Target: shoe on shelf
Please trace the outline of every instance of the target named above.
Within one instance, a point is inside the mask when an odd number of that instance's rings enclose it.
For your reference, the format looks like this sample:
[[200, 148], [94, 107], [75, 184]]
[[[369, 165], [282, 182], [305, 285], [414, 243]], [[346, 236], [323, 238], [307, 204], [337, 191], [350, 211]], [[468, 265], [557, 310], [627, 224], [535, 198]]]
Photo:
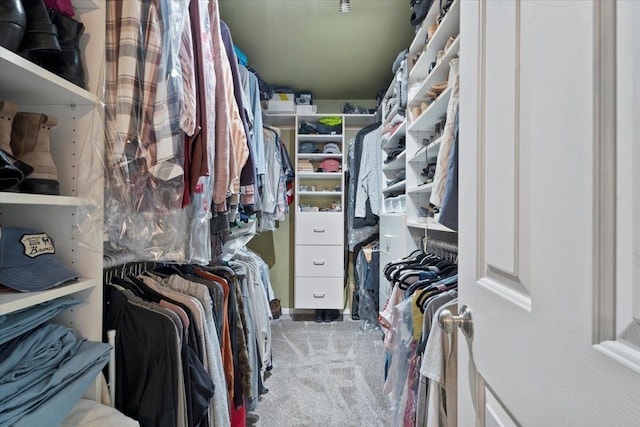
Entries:
[[315, 320], [316, 323], [323, 323], [323, 322], [325, 319], [325, 311], [327, 310], [320, 309], [316, 309]]
[[20, 183], [19, 188], [20, 192], [37, 194], [60, 195], [57, 169], [50, 151], [50, 129], [57, 125], [57, 118], [38, 113], [28, 113], [18, 112], [15, 117], [12, 129], [10, 145], [14, 156], [18, 159], [33, 167], [34, 171], [30, 176]]
[[26, 13], [20, 0], [2, 0], [0, 3], [0, 46], [4, 47], [13, 52], [17, 50], [23, 38], [27, 23]]
[[18, 191], [18, 186], [27, 176], [33, 172], [33, 168], [25, 163], [17, 159], [10, 154], [0, 149], [0, 191], [7, 191], [14, 192]]
[[49, 12], [50, 19], [57, 29], [59, 42], [61, 49], [59, 52], [50, 52], [34, 54], [32, 59], [44, 68], [65, 79], [84, 89], [86, 88], [84, 65], [79, 44], [80, 38], [84, 32], [85, 27], [82, 23], [70, 17], [66, 16], [51, 9]]
[[20, 54], [31, 59], [31, 54], [36, 51], [48, 51], [59, 52], [61, 49], [59, 41], [57, 28], [51, 21], [43, 0], [21, 0], [26, 14], [26, 29], [21, 43], [18, 50]]

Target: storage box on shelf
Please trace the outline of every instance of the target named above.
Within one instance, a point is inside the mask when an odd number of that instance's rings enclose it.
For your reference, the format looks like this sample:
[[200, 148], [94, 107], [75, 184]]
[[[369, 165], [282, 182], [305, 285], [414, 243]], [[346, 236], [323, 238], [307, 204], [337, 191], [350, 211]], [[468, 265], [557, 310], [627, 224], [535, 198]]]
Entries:
[[[19, 111], [41, 113], [56, 117], [59, 123], [50, 130], [50, 151], [57, 169], [60, 192], [59, 196], [5, 192], [0, 192], [0, 214], [3, 226], [23, 227], [45, 232], [54, 239], [56, 258], [81, 275], [78, 280], [39, 292], [0, 292], [0, 315], [9, 313], [63, 296], [78, 298], [82, 303], [61, 313], [54, 321], [74, 329], [83, 338], [102, 342], [102, 228], [103, 180], [101, 164], [93, 163], [91, 159], [102, 159], [103, 145], [101, 96], [104, 59], [105, 10], [104, 2], [91, 0], [74, 0], [76, 14], [73, 18], [85, 24], [85, 34], [81, 39], [81, 49], [87, 72], [87, 91], [0, 46], [0, 101], [8, 101], [18, 105]], [[85, 218], [79, 217], [79, 212], [92, 218], [92, 235], [82, 235], [78, 226]], [[95, 382], [85, 396], [97, 400], [100, 395], [100, 386]], [[90, 195], [83, 193], [89, 177], [91, 181]]]

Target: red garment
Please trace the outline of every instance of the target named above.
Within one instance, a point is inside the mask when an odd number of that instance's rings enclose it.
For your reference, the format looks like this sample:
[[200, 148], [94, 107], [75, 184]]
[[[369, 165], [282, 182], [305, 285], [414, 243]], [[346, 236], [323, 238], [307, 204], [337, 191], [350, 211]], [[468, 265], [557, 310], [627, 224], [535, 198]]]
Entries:
[[44, 0], [45, 5], [47, 8], [52, 9], [60, 13], [69, 17], [74, 16], [75, 12], [72, 5], [71, 0]]
[[244, 404], [238, 408], [234, 408], [234, 406], [232, 403], [230, 413], [231, 427], [246, 427], [246, 408]]

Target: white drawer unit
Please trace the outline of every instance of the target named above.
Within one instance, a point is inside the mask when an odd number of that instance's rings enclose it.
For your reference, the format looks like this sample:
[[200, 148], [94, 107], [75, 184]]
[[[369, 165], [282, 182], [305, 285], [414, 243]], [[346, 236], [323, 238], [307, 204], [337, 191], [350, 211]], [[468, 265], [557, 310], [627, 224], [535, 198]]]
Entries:
[[296, 244], [313, 245], [343, 245], [344, 239], [344, 218], [341, 212], [322, 212], [316, 213], [302, 212], [298, 212], [296, 216]]
[[295, 251], [295, 266], [296, 276], [307, 276], [324, 277], [328, 276], [339, 277], [343, 277], [344, 264], [343, 246], [324, 246], [302, 245], [297, 245]]
[[296, 286], [294, 300], [295, 308], [306, 309], [331, 309], [342, 308], [344, 295], [343, 282], [343, 277], [296, 277]]

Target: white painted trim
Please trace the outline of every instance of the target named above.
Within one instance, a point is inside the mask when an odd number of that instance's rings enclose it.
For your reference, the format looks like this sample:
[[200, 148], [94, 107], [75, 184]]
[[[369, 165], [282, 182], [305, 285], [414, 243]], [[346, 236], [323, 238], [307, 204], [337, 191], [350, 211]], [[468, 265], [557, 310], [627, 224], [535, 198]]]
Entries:
[[605, 341], [600, 344], [594, 346], [594, 348], [605, 355], [638, 373], [640, 373], [640, 353], [636, 350], [618, 341]]
[[531, 298], [521, 294], [487, 277], [484, 277], [477, 281], [477, 284], [485, 288], [491, 292], [503, 298], [513, 304], [530, 313], [532, 310], [532, 303]]

